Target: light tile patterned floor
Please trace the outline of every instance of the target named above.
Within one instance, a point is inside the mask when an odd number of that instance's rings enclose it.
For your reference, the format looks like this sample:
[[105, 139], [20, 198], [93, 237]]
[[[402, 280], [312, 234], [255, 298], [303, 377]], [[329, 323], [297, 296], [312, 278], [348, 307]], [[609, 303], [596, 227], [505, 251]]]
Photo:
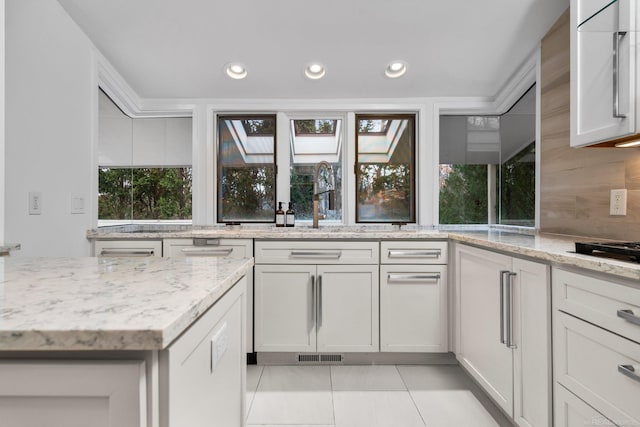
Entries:
[[286, 426], [291, 427], [385, 427], [512, 426], [503, 415], [460, 367], [449, 365], [405, 366], [263, 366], [249, 365], [247, 379], [247, 414], [249, 426], [274, 427]]

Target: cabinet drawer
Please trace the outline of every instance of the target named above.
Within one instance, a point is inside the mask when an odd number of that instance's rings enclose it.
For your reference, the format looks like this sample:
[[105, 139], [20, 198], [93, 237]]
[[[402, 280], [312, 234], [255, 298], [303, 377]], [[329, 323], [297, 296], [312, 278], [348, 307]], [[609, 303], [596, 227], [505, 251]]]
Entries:
[[[640, 394], [640, 345], [576, 318], [557, 311], [554, 323], [554, 368], [556, 381], [568, 389], [618, 425], [637, 425], [640, 421], [640, 406], [637, 401]], [[628, 370], [635, 370], [634, 374]]]
[[98, 257], [162, 257], [162, 240], [128, 240], [114, 241], [94, 241], [94, 255]]
[[555, 427], [574, 427], [597, 426], [612, 426], [616, 424], [605, 417], [565, 388], [563, 386], [556, 383], [554, 392], [555, 400]]
[[325, 241], [255, 241], [255, 264], [331, 264], [335, 265], [346, 264], [379, 264], [379, 243], [369, 241], [351, 241], [347, 242]]
[[383, 241], [381, 244], [381, 264], [447, 264], [448, 259], [447, 246], [447, 242], [441, 241]]
[[243, 239], [165, 239], [163, 242], [163, 257], [215, 257], [238, 258], [249, 258], [253, 256], [253, 246], [251, 240]]
[[559, 269], [553, 269], [554, 308], [568, 313], [635, 341], [640, 343], [640, 289]]

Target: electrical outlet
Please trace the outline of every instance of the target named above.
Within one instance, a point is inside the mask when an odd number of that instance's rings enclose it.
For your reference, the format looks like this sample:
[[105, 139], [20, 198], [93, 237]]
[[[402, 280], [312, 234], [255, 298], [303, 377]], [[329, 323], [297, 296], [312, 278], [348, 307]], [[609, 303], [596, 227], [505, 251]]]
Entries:
[[41, 192], [29, 192], [29, 215], [40, 215], [42, 212], [42, 196]]
[[621, 216], [625, 216], [627, 213], [627, 189], [616, 189], [610, 191], [610, 215]]

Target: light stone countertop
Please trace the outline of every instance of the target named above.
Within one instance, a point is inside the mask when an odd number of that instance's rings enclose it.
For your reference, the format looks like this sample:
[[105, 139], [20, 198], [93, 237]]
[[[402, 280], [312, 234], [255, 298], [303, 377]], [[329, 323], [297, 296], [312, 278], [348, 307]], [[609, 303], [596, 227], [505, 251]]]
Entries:
[[401, 230], [391, 226], [322, 226], [318, 229], [307, 227], [281, 228], [262, 226], [221, 226], [184, 228], [180, 231], [164, 231], [163, 227], [150, 228], [145, 232], [130, 225], [135, 232], [91, 231], [87, 232], [87, 238], [105, 240], [192, 238], [234, 238], [283, 240], [287, 239], [298, 240], [339, 240], [343, 239], [398, 240], [425, 239], [458, 241], [519, 256], [524, 256], [556, 265], [574, 267], [640, 281], [640, 263], [578, 254], [574, 253], [576, 241], [588, 242], [602, 240], [586, 237], [568, 236], [540, 233], [535, 233], [531, 230], [500, 229], [480, 230], [476, 226], [458, 230], [436, 230], [431, 227], [422, 227], [414, 225], [403, 226]]
[[528, 257], [562, 267], [574, 267], [612, 275], [636, 281], [640, 284], [640, 263], [633, 262], [575, 253], [575, 241], [583, 242], [598, 241], [603, 239], [592, 239], [584, 237], [568, 236], [539, 233], [534, 235], [517, 234], [501, 231], [466, 231], [462, 232], [449, 233], [449, 239], [490, 249], [502, 251], [512, 255]]
[[18, 258], [6, 257], [0, 259], [0, 351], [109, 350], [157, 350], [165, 348], [232, 287], [237, 281], [251, 270], [254, 259], [189, 258]]

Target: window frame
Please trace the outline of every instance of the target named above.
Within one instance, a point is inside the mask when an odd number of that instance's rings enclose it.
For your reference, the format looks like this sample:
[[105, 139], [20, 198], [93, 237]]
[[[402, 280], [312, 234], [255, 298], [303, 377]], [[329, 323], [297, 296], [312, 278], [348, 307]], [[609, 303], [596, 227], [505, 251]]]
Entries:
[[[417, 174], [416, 166], [417, 162], [417, 144], [419, 117], [418, 113], [356, 113], [354, 125], [355, 141], [354, 178], [355, 224], [416, 224], [418, 216], [417, 207], [417, 199], [419, 191], [416, 178]], [[359, 156], [359, 144], [360, 134], [358, 130], [360, 119], [383, 120], [388, 120], [387, 129], [392, 120], [409, 120], [412, 132], [411, 144], [411, 153], [410, 178], [412, 190], [412, 201], [410, 207], [410, 221], [391, 220], [385, 221], [381, 220], [371, 221], [362, 220], [359, 218], [358, 199], [358, 186], [360, 175], [358, 156]], [[371, 132], [372, 135], [380, 135], [380, 132]]]
[[[278, 146], [278, 120], [277, 113], [257, 113], [225, 114], [214, 114], [216, 131], [215, 134], [215, 157], [216, 167], [214, 189], [215, 187], [215, 195], [214, 200], [216, 215], [216, 222], [220, 224], [271, 224], [276, 222], [276, 216], [275, 212], [277, 208], [278, 198], [278, 166], [277, 162]], [[274, 207], [271, 220], [248, 221], [244, 220], [224, 220], [222, 217], [223, 212], [219, 203], [221, 199], [221, 189], [222, 157], [220, 156], [221, 128], [220, 124], [222, 120], [246, 120], [253, 119], [259, 120], [264, 119], [272, 119], [274, 123], [274, 130], [273, 135], [274, 139], [273, 156], [274, 180]]]

